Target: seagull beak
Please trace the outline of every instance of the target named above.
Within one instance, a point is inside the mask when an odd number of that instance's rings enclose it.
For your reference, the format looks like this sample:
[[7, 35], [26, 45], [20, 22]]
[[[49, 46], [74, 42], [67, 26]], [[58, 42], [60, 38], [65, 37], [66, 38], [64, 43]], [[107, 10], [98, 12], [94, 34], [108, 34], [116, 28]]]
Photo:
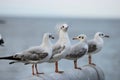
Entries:
[[109, 38], [110, 36], [109, 35], [105, 35], [104, 37]]
[[68, 31], [69, 26], [67, 26], [66, 28]]
[[73, 40], [77, 40], [77, 37], [74, 37]]
[[67, 31], [69, 27], [67, 26], [65, 29], [65, 31]]

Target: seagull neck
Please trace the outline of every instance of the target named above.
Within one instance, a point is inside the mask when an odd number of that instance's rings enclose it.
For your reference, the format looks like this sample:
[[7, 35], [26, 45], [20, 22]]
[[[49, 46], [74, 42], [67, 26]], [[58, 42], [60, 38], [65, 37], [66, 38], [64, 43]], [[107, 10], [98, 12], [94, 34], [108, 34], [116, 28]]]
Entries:
[[86, 38], [85, 40], [80, 40], [80, 43], [87, 43], [87, 42]]
[[59, 36], [59, 40], [65, 40], [69, 41], [68, 33], [66, 32], [60, 31]]
[[86, 38], [83, 42], [87, 43], [87, 42]]
[[96, 37], [95, 35], [94, 40], [98, 42], [103, 43], [103, 39], [101, 37], [97, 36]]
[[46, 38], [43, 38], [42, 45], [43, 46], [52, 46], [52, 44], [50, 40]]

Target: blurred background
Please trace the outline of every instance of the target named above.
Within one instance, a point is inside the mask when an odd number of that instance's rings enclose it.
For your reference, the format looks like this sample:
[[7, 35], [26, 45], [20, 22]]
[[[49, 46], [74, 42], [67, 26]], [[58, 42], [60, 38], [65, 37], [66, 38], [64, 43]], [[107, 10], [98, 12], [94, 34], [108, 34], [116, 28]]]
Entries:
[[[32, 46], [37, 46], [41, 44], [42, 37], [45, 32], [50, 32], [54, 34], [55, 34], [56, 39], [51, 41], [54, 43], [57, 41], [58, 37], [57, 33], [55, 28], [57, 24], [66, 23], [70, 26], [68, 31], [71, 42], [73, 44], [77, 43], [77, 41], [72, 41], [72, 37], [76, 36], [82, 33], [86, 34], [88, 37], [88, 39], [92, 39], [95, 33], [99, 31], [107, 34], [110, 35], [110, 39], [104, 39], [104, 46], [102, 50], [102, 51], [97, 54], [93, 55], [93, 62], [97, 64], [104, 72], [105, 74], [106, 80], [119, 80], [120, 78], [120, 53], [119, 55], [120, 47], [120, 16], [120, 0], [67, 0], [0, 0], [0, 33], [3, 37], [5, 41], [4, 47], [0, 47], [0, 56], [6, 56], [14, 54], [17, 52], [20, 52]], [[21, 63], [13, 64], [14, 65], [9, 65], [9, 61], [5, 61], [1, 60], [0, 63], [0, 80], [21, 80], [28, 77], [32, 77], [31, 72], [31, 65], [25, 65]], [[39, 65], [39, 70], [40, 72], [44, 72], [47, 74], [54, 72], [54, 64], [44, 63], [40, 64]], [[73, 68], [73, 61], [66, 60], [62, 60], [58, 62], [61, 63], [59, 64], [60, 70], [64, 70], [67, 71]], [[79, 66], [82, 66], [87, 64], [87, 56], [83, 56], [78, 62]]]

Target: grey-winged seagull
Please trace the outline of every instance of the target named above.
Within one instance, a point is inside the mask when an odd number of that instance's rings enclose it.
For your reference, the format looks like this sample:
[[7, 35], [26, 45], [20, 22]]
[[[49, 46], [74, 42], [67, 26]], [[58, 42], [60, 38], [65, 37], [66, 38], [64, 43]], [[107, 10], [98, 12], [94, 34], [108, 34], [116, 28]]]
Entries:
[[59, 26], [58, 30], [59, 34], [59, 38], [57, 42], [56, 41], [55, 45], [53, 45], [52, 57], [51, 58], [49, 62], [52, 63], [50, 62], [55, 62], [55, 72], [58, 73], [63, 73], [63, 71], [59, 71], [58, 66], [58, 61], [63, 58], [67, 55], [68, 52], [69, 54], [71, 44], [69, 38], [67, 30], [68, 32], [68, 25], [67, 24], [63, 24]]
[[4, 57], [0, 57], [0, 59], [15, 60], [12, 62], [10, 62], [10, 64], [18, 62], [29, 63], [27, 64], [32, 64], [32, 74], [35, 75], [34, 70], [34, 66], [36, 70], [36, 74], [40, 74], [38, 71], [37, 67], [37, 63], [40, 63], [49, 61], [50, 57], [51, 59], [52, 53], [52, 44], [50, 40], [50, 38], [53, 39], [55, 38], [50, 34], [52, 33], [45, 33], [43, 37], [43, 40], [41, 45], [39, 46], [32, 47], [26, 50], [19, 53], [17, 53], [11, 56]]
[[70, 54], [68, 54], [65, 58], [70, 60], [74, 60], [74, 68], [77, 69], [82, 69], [79, 67], [77, 67], [77, 60], [82, 57], [86, 54], [88, 50], [87, 37], [85, 34], [82, 34], [78, 35], [78, 36], [73, 38], [73, 40], [79, 40], [79, 42], [75, 44], [71, 47]]
[[95, 65], [96, 64], [92, 63], [92, 56], [91, 55], [99, 52], [99, 50], [100, 52], [103, 46], [104, 42], [102, 38], [106, 38], [104, 37], [108, 38], [110, 37], [102, 32], [97, 32], [94, 37], [94, 39], [88, 41], [88, 48], [89, 46], [88, 50], [88, 54], [87, 52], [88, 56], [88, 60], [89, 64], [91, 64]]

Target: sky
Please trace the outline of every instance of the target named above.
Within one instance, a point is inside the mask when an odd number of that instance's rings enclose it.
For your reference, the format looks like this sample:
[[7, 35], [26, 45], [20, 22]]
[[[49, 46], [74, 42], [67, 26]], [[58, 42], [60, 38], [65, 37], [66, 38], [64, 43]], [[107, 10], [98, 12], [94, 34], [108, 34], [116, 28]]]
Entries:
[[0, 0], [0, 16], [17, 16], [34, 17], [75, 17], [79, 18], [77, 17], [94, 18], [120, 18], [120, 0]]

